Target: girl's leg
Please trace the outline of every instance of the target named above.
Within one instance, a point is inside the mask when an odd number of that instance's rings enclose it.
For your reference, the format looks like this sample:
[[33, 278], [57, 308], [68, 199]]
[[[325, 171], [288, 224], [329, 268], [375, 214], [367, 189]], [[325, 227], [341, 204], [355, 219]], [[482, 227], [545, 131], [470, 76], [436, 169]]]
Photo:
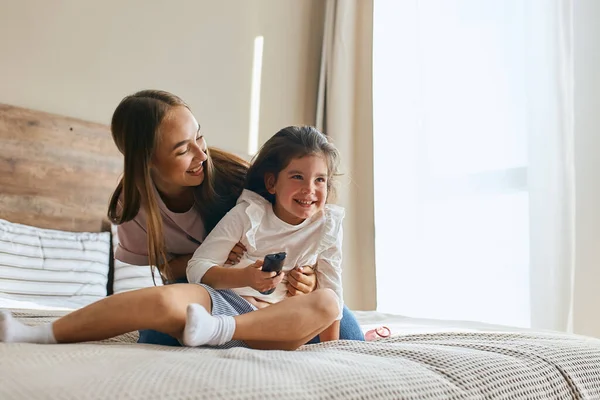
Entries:
[[[343, 316], [340, 322], [340, 340], [349, 340], [364, 341], [364, 335], [360, 326], [354, 315], [346, 305], [344, 305], [343, 312]], [[320, 339], [318, 335], [316, 335], [306, 344], [313, 344], [320, 343]]]
[[[186, 323], [186, 309], [189, 304], [196, 303], [211, 312], [211, 301], [208, 292], [200, 285], [181, 284], [143, 289], [114, 295], [62, 317], [51, 326], [55, 340], [60, 343], [65, 343], [102, 340], [132, 331], [143, 329], [153, 329], [180, 338]], [[331, 290], [326, 289], [317, 291], [305, 296], [290, 298], [278, 304], [253, 312], [235, 317], [235, 330], [232, 338], [246, 341], [251, 347], [265, 349], [295, 349], [331, 324], [337, 314], [337, 303], [335, 295]], [[11, 321], [0, 321], [0, 339], [10, 341]], [[28, 338], [18, 339], [11, 341], [52, 342]]]
[[331, 289], [319, 289], [303, 296], [294, 296], [274, 305], [246, 314], [241, 315], [236, 317], [236, 330], [232, 338], [242, 340], [251, 347], [257, 349], [268, 349], [293, 350], [305, 344], [312, 338], [320, 333], [333, 323], [338, 314], [338, 306], [336, 294]]
[[185, 306], [191, 302], [199, 303], [210, 309], [210, 298], [207, 292], [203, 287], [196, 285], [168, 285], [170, 286], [147, 288], [113, 295], [71, 313], [59, 319], [53, 323], [35, 326], [27, 326], [13, 319], [9, 312], [0, 312], [0, 342], [61, 343], [65, 343], [102, 340], [140, 329], [156, 329], [169, 334], [180, 334], [185, 322]]
[[[139, 330], [139, 337], [137, 343], [146, 344], [153, 344], [166, 346], [181, 347], [181, 343], [175, 338], [167, 334], [154, 330]], [[170, 284], [179, 283], [188, 283], [186, 276], [178, 279]]]
[[279, 303], [257, 310], [233, 317], [222, 315], [210, 316], [204, 308], [196, 304], [188, 305], [187, 320], [183, 337], [184, 344], [193, 347], [205, 344], [216, 345], [221, 345], [233, 339], [246, 342], [250, 347], [258, 349], [273, 349], [288, 350], [295, 349], [304, 344], [313, 336], [321, 332], [333, 322], [338, 313], [338, 306], [334, 292], [326, 288], [301, 297], [289, 298]]
[[157, 287], [146, 288], [113, 295], [67, 315], [56, 321], [53, 325], [54, 335], [58, 343], [67, 343], [102, 340], [136, 330], [153, 329], [176, 337], [180, 336], [185, 325], [187, 304], [197, 303], [205, 307], [210, 313], [211, 303], [209, 294], [202, 286], [190, 284], [174, 284]]

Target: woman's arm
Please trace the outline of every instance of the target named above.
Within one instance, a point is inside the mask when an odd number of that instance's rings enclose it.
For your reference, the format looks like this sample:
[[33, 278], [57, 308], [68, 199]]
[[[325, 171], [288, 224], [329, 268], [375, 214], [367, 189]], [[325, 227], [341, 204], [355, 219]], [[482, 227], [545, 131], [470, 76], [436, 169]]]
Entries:
[[113, 237], [113, 241], [116, 241], [116, 247], [114, 257], [118, 260], [128, 264], [134, 265], [147, 266], [149, 263], [147, 241], [147, 234], [145, 230], [136, 219], [119, 224], [116, 228], [117, 234]]
[[[117, 235], [113, 240], [118, 240], [115, 253], [115, 259], [131, 265], [149, 265], [147, 242], [147, 232], [136, 219], [122, 223], [117, 226]], [[185, 278], [187, 264], [193, 254], [184, 254], [175, 257], [169, 260], [169, 266], [172, 278], [175, 280]], [[164, 271], [164, 267], [159, 269]]]
[[187, 254], [185, 255], [181, 255], [174, 258], [169, 261], [169, 269], [170, 267], [172, 277], [176, 280], [186, 277], [186, 269], [189, 261], [192, 257], [192, 254]]

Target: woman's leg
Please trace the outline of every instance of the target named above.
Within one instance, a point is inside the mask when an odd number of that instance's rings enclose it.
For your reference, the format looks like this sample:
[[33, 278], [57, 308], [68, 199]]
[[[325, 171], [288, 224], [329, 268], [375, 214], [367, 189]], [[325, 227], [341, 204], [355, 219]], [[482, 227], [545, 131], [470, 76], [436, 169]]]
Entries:
[[356, 318], [350, 309], [344, 305], [343, 313], [343, 317], [340, 324], [340, 340], [349, 340], [364, 341], [364, 335], [360, 326]]
[[151, 344], [176, 347], [181, 347], [181, 343], [175, 338], [167, 334], [154, 330], [139, 330], [139, 337], [137, 343], [144, 344]]

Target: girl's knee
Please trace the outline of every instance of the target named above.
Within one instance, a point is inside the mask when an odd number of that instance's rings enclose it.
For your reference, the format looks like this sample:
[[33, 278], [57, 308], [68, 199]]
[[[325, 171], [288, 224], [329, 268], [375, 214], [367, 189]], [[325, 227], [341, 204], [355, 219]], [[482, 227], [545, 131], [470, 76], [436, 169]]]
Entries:
[[337, 296], [333, 290], [326, 288], [324, 289], [319, 289], [315, 290], [312, 294], [313, 295], [315, 311], [316, 311], [325, 319], [332, 322], [336, 319], [340, 311], [339, 306], [339, 302]]
[[151, 295], [147, 306], [152, 308], [158, 320], [185, 320], [185, 307], [182, 307], [177, 300], [176, 289], [175, 285], [167, 285], [156, 289], [160, 289], [153, 292]]
[[210, 311], [211, 309], [211, 301], [210, 296], [206, 290], [202, 286], [186, 284], [173, 284], [156, 288], [152, 293], [151, 298], [149, 302], [155, 310], [155, 314], [161, 318], [173, 321], [185, 321], [187, 305], [195, 303], [199, 304]]

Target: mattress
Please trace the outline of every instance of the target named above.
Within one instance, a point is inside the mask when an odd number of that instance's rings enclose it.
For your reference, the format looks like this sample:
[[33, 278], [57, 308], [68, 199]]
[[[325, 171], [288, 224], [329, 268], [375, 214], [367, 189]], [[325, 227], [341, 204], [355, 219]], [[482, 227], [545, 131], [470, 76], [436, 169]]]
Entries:
[[[530, 399], [600, 399], [600, 340], [582, 336], [506, 328], [470, 323], [418, 320], [370, 312], [356, 312], [365, 331], [371, 326], [384, 324], [392, 329], [393, 337], [371, 342], [343, 341], [304, 346], [296, 351], [262, 351], [240, 348], [221, 350], [202, 348], [173, 348], [135, 343], [137, 335], [133, 333], [102, 342], [62, 345], [0, 344], [0, 399], [216, 399]], [[13, 309], [17, 319], [32, 325], [49, 322], [68, 311], [62, 310]]]

